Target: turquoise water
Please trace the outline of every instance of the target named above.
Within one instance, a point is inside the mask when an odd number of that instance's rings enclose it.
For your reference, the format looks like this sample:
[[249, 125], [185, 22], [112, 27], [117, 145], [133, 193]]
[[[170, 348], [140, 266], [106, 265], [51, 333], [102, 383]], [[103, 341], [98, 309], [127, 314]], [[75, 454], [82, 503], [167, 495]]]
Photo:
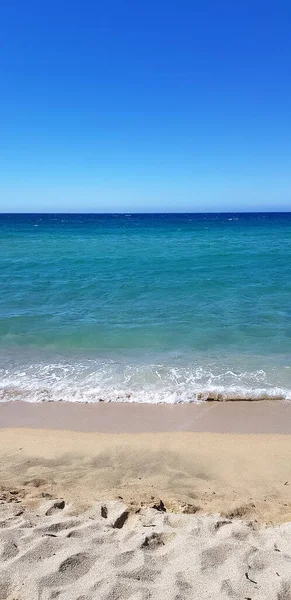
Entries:
[[196, 401], [217, 394], [224, 398], [291, 397], [291, 214], [283, 214], [141, 215], [0, 215], [0, 399], [96, 401], [100, 399], [107, 401], [182, 402]]

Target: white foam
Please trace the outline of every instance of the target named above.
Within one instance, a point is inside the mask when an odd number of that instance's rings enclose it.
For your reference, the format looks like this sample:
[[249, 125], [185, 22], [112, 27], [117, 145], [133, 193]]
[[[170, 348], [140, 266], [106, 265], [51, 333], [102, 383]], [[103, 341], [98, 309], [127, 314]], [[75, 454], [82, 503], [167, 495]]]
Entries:
[[125, 365], [112, 361], [85, 360], [85, 361], [50, 363], [35, 363], [17, 368], [7, 368], [0, 370], [0, 401], [24, 400], [30, 402], [57, 401], [84, 402], [113, 402], [166, 403], [170, 404], [198, 402], [209, 400], [223, 401], [238, 400], [285, 399], [291, 400], [291, 387], [280, 385], [278, 373], [267, 374], [263, 369], [238, 372], [231, 369], [220, 370], [216, 367], [195, 366], [191, 367], [173, 366], [162, 364]]

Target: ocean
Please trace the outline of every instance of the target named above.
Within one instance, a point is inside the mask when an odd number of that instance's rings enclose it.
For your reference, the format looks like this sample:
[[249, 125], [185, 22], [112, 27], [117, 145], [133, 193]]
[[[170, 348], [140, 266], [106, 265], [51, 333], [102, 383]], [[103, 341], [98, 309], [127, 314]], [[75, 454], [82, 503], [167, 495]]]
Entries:
[[246, 214], [22, 214], [1, 214], [0, 222], [0, 400], [96, 402], [105, 401], [159, 403], [199, 402], [209, 399], [230, 400], [234, 399], [291, 398], [291, 213]]

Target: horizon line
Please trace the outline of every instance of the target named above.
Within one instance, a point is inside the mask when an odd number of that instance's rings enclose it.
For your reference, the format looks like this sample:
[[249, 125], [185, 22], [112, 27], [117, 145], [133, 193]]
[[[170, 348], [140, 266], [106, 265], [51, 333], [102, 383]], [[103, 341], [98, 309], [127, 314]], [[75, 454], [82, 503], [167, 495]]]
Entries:
[[39, 211], [41, 212], [29, 211], [22, 212], [14, 211], [13, 212], [7, 211], [1, 211], [0, 215], [71, 215], [103, 215], [110, 216], [119, 215], [123, 216], [130, 215], [195, 215], [230, 214], [291, 214], [291, 207], [290, 210], [265, 210], [249, 211], [245, 210], [227, 211], [157, 211], [153, 212], [151, 211], [145, 212], [141, 211], [137, 212], [125, 211], [119, 212], [115, 211], [107, 212], [103, 211], [99, 212], [94, 212], [88, 211], [84, 212], [74, 211], [68, 212], [64, 211]]

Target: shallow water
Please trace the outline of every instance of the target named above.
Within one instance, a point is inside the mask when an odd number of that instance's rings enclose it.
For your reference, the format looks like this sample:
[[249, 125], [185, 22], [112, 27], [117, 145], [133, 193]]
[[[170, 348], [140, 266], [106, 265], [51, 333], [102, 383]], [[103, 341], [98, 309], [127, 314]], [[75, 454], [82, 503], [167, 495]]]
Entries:
[[198, 401], [208, 397], [231, 398], [291, 397], [291, 214], [154, 215], [0, 215], [0, 399], [97, 401], [180, 402]]

